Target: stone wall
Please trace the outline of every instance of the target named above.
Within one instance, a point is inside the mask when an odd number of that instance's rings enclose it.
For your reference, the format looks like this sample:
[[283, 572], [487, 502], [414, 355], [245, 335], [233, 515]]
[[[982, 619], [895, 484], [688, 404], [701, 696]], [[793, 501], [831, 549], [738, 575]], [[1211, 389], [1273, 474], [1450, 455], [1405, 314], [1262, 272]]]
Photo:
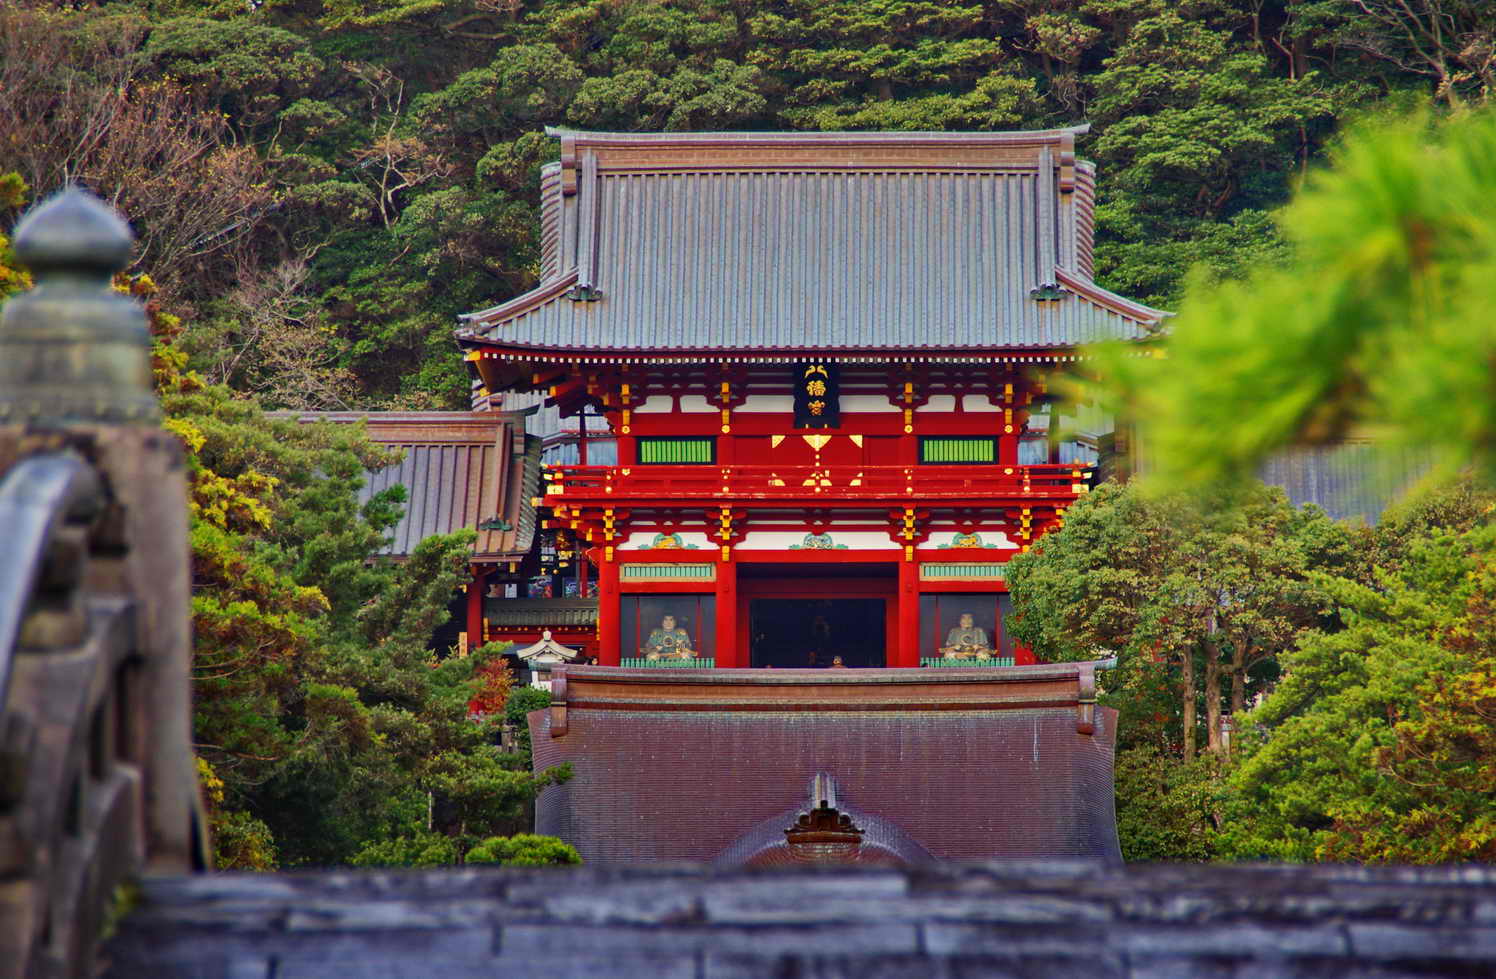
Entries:
[[1111, 868], [1085, 861], [1045, 861], [967, 866], [939, 865], [915, 870], [718, 872], [693, 867], [607, 871], [594, 868], [512, 869], [174, 877], [152, 879], [106, 952], [111, 977], [293, 979], [304, 977], [481, 976], [821, 977], [1083, 976], [1087, 977], [1496, 976], [1496, 868], [1398, 868], [1166, 865]]

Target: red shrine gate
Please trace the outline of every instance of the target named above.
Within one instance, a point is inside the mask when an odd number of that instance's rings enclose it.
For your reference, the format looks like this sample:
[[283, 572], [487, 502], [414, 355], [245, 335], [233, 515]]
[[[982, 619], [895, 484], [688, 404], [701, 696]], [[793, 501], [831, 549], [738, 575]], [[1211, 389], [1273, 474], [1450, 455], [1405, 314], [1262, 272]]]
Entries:
[[561, 132], [562, 160], [542, 177], [543, 281], [533, 292], [467, 319], [458, 336], [474, 375], [477, 407], [498, 407], [537, 390], [564, 416], [592, 416], [617, 457], [607, 465], [557, 465], [545, 471], [542, 502], [558, 547], [585, 556], [598, 585], [597, 647], [602, 665], [755, 666], [1001, 665], [1033, 661], [1005, 635], [1004, 563], [1054, 526], [1087, 486], [1111, 422], [1095, 410], [1059, 417], [1047, 394], [1048, 374], [1076, 356], [1077, 345], [1104, 339], [1147, 341], [1163, 314], [1103, 290], [1090, 279], [1093, 171], [1073, 154], [1078, 128], [1029, 133], [943, 134], [711, 134], [631, 135]]

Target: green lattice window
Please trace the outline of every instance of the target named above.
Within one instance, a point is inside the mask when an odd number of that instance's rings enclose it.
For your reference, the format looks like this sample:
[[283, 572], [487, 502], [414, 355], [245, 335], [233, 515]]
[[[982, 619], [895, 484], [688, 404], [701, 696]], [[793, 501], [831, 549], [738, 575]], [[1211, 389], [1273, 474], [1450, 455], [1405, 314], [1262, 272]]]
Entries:
[[637, 442], [638, 462], [642, 464], [710, 464], [715, 462], [715, 437], [640, 437]]
[[924, 463], [957, 464], [996, 463], [996, 438], [985, 437], [925, 436], [920, 438], [920, 460]]

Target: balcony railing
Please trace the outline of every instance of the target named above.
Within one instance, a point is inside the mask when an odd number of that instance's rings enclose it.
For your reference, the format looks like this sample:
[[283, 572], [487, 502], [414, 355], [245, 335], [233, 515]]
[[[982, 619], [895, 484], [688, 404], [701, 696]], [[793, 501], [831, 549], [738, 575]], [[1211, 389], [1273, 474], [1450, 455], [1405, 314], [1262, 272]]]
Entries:
[[978, 657], [961, 658], [925, 657], [920, 659], [920, 666], [924, 668], [969, 668], [1010, 667], [1015, 665], [1015, 657]]
[[929, 501], [981, 498], [1069, 500], [1085, 492], [1093, 468], [1075, 465], [994, 466], [956, 465], [792, 467], [717, 465], [637, 465], [629, 467], [561, 466], [546, 470], [546, 493], [573, 502], [587, 500], [631, 501], [652, 498], [754, 501], [829, 498], [854, 500]]

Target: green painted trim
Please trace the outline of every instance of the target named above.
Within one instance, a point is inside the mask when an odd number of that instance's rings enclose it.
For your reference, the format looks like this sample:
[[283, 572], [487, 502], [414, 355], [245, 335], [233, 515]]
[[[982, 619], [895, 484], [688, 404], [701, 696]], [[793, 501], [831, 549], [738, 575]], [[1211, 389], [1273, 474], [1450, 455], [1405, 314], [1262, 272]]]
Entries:
[[997, 452], [996, 437], [943, 436], [920, 436], [920, 463], [948, 464], [995, 463]]
[[625, 668], [664, 668], [687, 669], [704, 669], [715, 668], [715, 658], [666, 659], [650, 660], [642, 657], [621, 658], [620, 665]]
[[620, 568], [620, 580], [673, 580], [710, 581], [715, 579], [715, 566], [710, 564], [639, 563], [623, 563]]
[[947, 563], [935, 564], [920, 565], [920, 580], [965, 580], [969, 579], [992, 580], [1002, 580], [1004, 565], [993, 563]]
[[641, 436], [636, 439], [638, 464], [711, 464], [715, 462], [715, 438], [710, 436], [700, 437], [661, 437]]
[[1015, 665], [1013, 657], [950, 659], [940, 657], [938, 658], [921, 658], [920, 665], [925, 668], [995, 667], [1009, 667]]

